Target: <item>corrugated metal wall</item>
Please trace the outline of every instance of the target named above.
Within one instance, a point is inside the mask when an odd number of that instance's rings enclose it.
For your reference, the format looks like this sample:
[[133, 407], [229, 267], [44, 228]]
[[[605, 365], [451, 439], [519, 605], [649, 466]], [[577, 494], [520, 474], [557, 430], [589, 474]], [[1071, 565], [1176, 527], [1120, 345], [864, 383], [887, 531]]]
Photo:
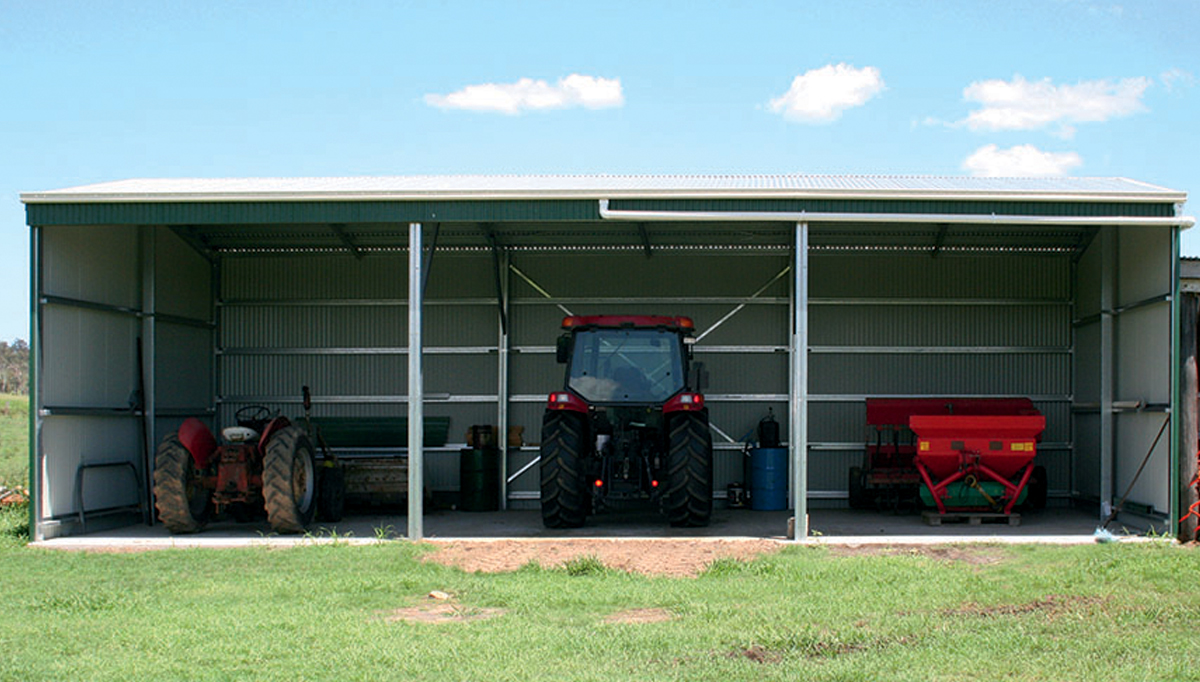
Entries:
[[[138, 231], [131, 228], [58, 228], [42, 230], [41, 289], [42, 300], [40, 318], [43, 362], [40, 377], [42, 408], [49, 408], [40, 428], [40, 518], [57, 518], [78, 512], [74, 497], [75, 476], [80, 463], [102, 459], [139, 460], [139, 423], [127, 415], [101, 413], [126, 409], [138, 384], [136, 340], [142, 327], [135, 311], [141, 307]], [[118, 506], [136, 501], [131, 488], [115, 480], [114, 471], [99, 471], [89, 474], [85, 505], [90, 508]]]
[[[39, 535], [60, 533], [62, 524], [72, 524], [80, 510], [76, 497], [82, 479], [83, 507], [91, 513], [138, 504], [138, 486], [144, 490], [148, 467], [143, 447], [143, 429], [138, 394], [144, 381], [162, 415], [149, 438], [155, 441], [188, 414], [204, 414], [212, 402], [212, 332], [204, 325], [211, 317], [211, 294], [208, 263], [169, 231], [128, 227], [59, 227], [39, 229], [38, 323], [40, 328], [39, 404], [35, 406], [40, 415], [38, 464], [40, 484]], [[80, 465], [100, 462], [129, 462], [137, 473], [137, 487], [128, 467], [87, 468], [80, 474]], [[142, 377], [138, 361], [140, 342], [147, 365], [157, 368], [153, 376]]]
[[[1171, 374], [1174, 369], [1170, 361], [1172, 336], [1170, 302], [1173, 293], [1170, 230], [1124, 230], [1117, 233], [1117, 269], [1115, 339], [1117, 351], [1114, 393], [1118, 401], [1141, 401], [1149, 410], [1117, 413], [1115, 422], [1116, 452], [1114, 479], [1116, 494], [1123, 495], [1129, 490], [1127, 508], [1150, 508], [1157, 514], [1170, 514], [1170, 439], [1165, 433], [1151, 451], [1156, 434], [1169, 417], [1164, 411], [1171, 401]], [[1147, 454], [1145, 469], [1135, 483], [1133, 478]]]
[[[1119, 230], [1105, 227], [1079, 261], [1076, 271], [1075, 387], [1074, 433], [1075, 451], [1073, 486], [1078, 499], [1100, 505], [1104, 514], [1129, 491], [1126, 512], [1142, 513], [1142, 521], [1162, 522], [1170, 511], [1170, 439], [1166, 432], [1151, 451], [1156, 436], [1168, 418], [1167, 408], [1171, 401], [1171, 272], [1171, 230]], [[1105, 454], [1103, 405], [1107, 399], [1115, 405], [1111, 413], [1111, 455]], [[1145, 460], [1145, 469], [1135, 483], [1134, 478]], [[1108, 379], [1109, 395], [1104, 394], [1104, 380]], [[1105, 354], [1106, 335], [1109, 355]]]
[[[812, 254], [810, 465], [810, 490], [814, 498], [844, 501], [848, 467], [861, 458], [866, 435], [864, 399], [884, 395], [1032, 396], [1050, 421], [1042, 452], [1056, 493], [1070, 489], [1071, 305], [1070, 261], [1068, 255], [1008, 255], [846, 254], [825, 252]], [[785, 251], [731, 253], [709, 252], [570, 252], [512, 251], [509, 272], [509, 424], [524, 427], [528, 447], [511, 452], [507, 471], [516, 472], [535, 457], [545, 395], [562, 384], [562, 370], [552, 356], [563, 312], [688, 315], [694, 319], [700, 336], [695, 356], [708, 367], [711, 381], [707, 391], [717, 451], [717, 489], [743, 477], [742, 439], [755, 439], [754, 428], [770, 407], [787, 433], [789, 310], [790, 255]], [[298, 416], [301, 384], [313, 386], [317, 415], [406, 415], [406, 255], [346, 256], [227, 257], [222, 267], [219, 394], [227, 420], [236, 406], [259, 401]], [[457, 447], [470, 425], [497, 423], [500, 331], [491, 253], [438, 253], [432, 262], [425, 312], [427, 415], [451, 417], [451, 445], [429, 452], [427, 479], [434, 490], [457, 489]], [[514, 502], [537, 500], [536, 466], [510, 486]], [[721, 323], [741, 302], [747, 305]]]
[[[235, 410], [248, 404], [263, 404], [293, 418], [302, 418], [301, 386], [309, 385], [313, 394], [313, 416], [407, 417], [407, 253], [392, 253], [358, 259], [345, 255], [226, 257], [221, 268], [218, 395], [222, 423], [231, 423]], [[430, 266], [423, 317], [424, 369], [427, 417], [450, 417], [449, 445], [427, 448], [426, 484], [433, 490], [457, 490], [458, 450], [470, 425], [497, 423], [499, 325], [491, 255], [483, 253], [439, 253]]]
[[183, 419], [194, 416], [211, 422], [213, 412], [214, 360], [214, 316], [213, 265], [170, 231], [159, 229], [153, 231], [155, 242], [154, 297], [154, 363], [153, 390], [156, 421], [152, 443], [154, 447], [168, 433], [177, 429]]
[[[608, 312], [691, 315], [703, 331], [729, 313], [737, 304], [775, 279], [774, 285], [697, 345], [698, 359], [708, 364], [712, 378], [710, 392], [714, 425], [736, 439], [752, 428], [771, 403], [782, 414], [787, 392], [787, 341], [788, 297], [786, 278], [775, 278], [788, 265], [787, 255], [733, 256], [688, 256], [663, 252], [649, 259], [638, 253], [543, 253], [511, 253], [509, 316], [509, 424], [524, 427], [528, 447], [510, 452], [508, 470], [514, 473], [536, 457], [545, 395], [563, 384], [562, 368], [554, 362], [553, 348], [564, 313], [559, 304], [577, 314]], [[314, 390], [314, 416], [406, 416], [407, 255], [397, 254], [354, 259], [348, 256], [270, 256], [226, 258], [221, 269], [219, 397], [223, 421], [239, 406], [257, 402], [299, 417], [300, 386], [307, 384]], [[438, 252], [431, 263], [424, 315], [426, 415], [451, 418], [449, 445], [428, 450], [426, 477], [431, 490], [457, 490], [457, 452], [471, 424], [497, 424], [501, 334], [491, 253]], [[741, 449], [718, 435], [720, 480], [741, 480]], [[536, 502], [538, 487], [536, 466], [512, 482], [513, 501]], [[531, 282], [554, 297], [548, 300]]]
[[[41, 227], [41, 405], [47, 412], [41, 432], [41, 518], [62, 519], [74, 514], [74, 471], [83, 460], [126, 459], [141, 466], [140, 422], [127, 406], [138, 385], [137, 339], [152, 332], [154, 442], [190, 415], [212, 417], [213, 426], [231, 422], [235, 408], [259, 402], [299, 418], [301, 385], [313, 387], [317, 415], [406, 416], [407, 255], [270, 254], [225, 256], [216, 267], [168, 230], [151, 228]], [[1170, 303], [1169, 230], [1114, 230], [1106, 257], [1099, 237], [1075, 264], [1067, 253], [879, 253], [821, 248], [810, 255], [810, 495], [816, 503], [844, 504], [848, 468], [861, 459], [866, 435], [864, 399], [873, 396], [1030, 396], [1049, 420], [1038, 460], [1049, 469], [1051, 494], [1099, 501], [1103, 476], [1100, 452], [1101, 314], [1105, 277], [1111, 278], [1113, 317], [1113, 400], [1169, 404]], [[427, 481], [434, 491], [457, 490], [457, 449], [470, 425], [497, 423], [500, 395], [508, 394], [509, 423], [524, 427], [527, 447], [509, 452], [508, 472], [515, 472], [536, 458], [544, 396], [562, 384], [562, 368], [554, 362], [553, 345], [564, 313], [686, 314], [698, 323], [697, 360], [706, 363], [712, 381], [707, 390], [717, 446], [717, 491], [743, 476], [741, 445], [770, 408], [786, 434], [791, 255], [783, 248], [749, 250], [586, 251], [511, 250], [502, 273], [508, 292], [508, 338], [501, 335], [493, 257], [487, 250], [439, 251], [431, 264], [424, 317], [426, 415], [451, 418], [449, 445], [429, 451]], [[1112, 489], [1127, 488], [1164, 415], [1150, 410], [1115, 415]], [[1161, 442], [1129, 499], [1160, 512], [1169, 506], [1167, 440]], [[86, 507], [115, 507], [133, 500], [120, 471], [95, 472]], [[536, 466], [511, 485], [513, 503], [536, 505]], [[508, 343], [508, 386], [500, 386], [501, 345]]]
[[814, 253], [810, 258], [810, 428], [809, 491], [814, 500], [844, 498], [849, 467], [862, 461], [867, 434], [864, 402], [867, 397], [1029, 396], [1048, 419], [1039, 454], [1039, 462], [1047, 467], [1052, 494], [1064, 495], [1069, 488], [1070, 465], [1071, 333], [1071, 263], [1068, 255], [1012, 254], [1005, 255]]

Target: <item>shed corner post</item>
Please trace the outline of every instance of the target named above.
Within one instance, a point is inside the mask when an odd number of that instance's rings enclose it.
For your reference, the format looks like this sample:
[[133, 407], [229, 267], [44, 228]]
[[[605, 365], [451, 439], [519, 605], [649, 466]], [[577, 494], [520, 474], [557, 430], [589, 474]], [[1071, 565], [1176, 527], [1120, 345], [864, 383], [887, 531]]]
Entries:
[[790, 540], [801, 541], [807, 538], [809, 533], [807, 486], [808, 442], [808, 286], [809, 262], [808, 258], [809, 226], [807, 222], [798, 222], [795, 226], [795, 247], [793, 269], [793, 311], [791, 345], [789, 408], [789, 441], [791, 448], [792, 487], [794, 518]]
[[42, 420], [42, 318], [41, 302], [42, 290], [42, 280], [43, 228], [31, 224], [30, 243], [31, 260], [30, 267], [30, 348], [29, 395], [29, 525], [31, 540], [35, 542], [45, 539], [41, 526], [42, 490], [41, 444]]
[[423, 294], [422, 285], [422, 223], [409, 223], [408, 337], [408, 489], [407, 540], [418, 541], [423, 539], [423, 393], [422, 360], [423, 351], [421, 335]]
[[1200, 501], [1194, 484], [1200, 464], [1196, 447], [1200, 434], [1200, 411], [1196, 394], [1200, 388], [1200, 375], [1198, 369], [1197, 344], [1198, 340], [1197, 327], [1200, 322], [1200, 294], [1186, 292], [1181, 294], [1180, 308], [1181, 361], [1175, 366], [1177, 372], [1181, 373], [1179, 393], [1179, 443], [1172, 448], [1176, 453], [1172, 487], [1178, 491], [1178, 501], [1171, 514], [1179, 523], [1173, 534], [1182, 542], [1194, 541], [1197, 537], [1198, 525], [1196, 516], [1190, 513], [1192, 506]]
[[[1171, 229], [1171, 257], [1170, 332], [1170, 415], [1168, 490], [1168, 529], [1172, 536], [1184, 541], [1185, 530], [1184, 515], [1188, 510], [1188, 494], [1187, 487], [1192, 479], [1188, 475], [1194, 467], [1185, 468], [1183, 463], [1188, 460], [1187, 450], [1191, 450], [1191, 462], [1195, 462], [1196, 437], [1195, 432], [1195, 380], [1188, 377], [1186, 373], [1195, 374], [1195, 315], [1184, 313], [1184, 302], [1181, 290], [1181, 228], [1177, 226]], [[1189, 400], [1184, 401], [1183, 392], [1185, 384], [1191, 389]], [[1183, 329], [1184, 319], [1190, 322], [1192, 329], [1185, 335]], [[1189, 338], [1192, 344], [1190, 349], [1184, 348], [1183, 341]]]

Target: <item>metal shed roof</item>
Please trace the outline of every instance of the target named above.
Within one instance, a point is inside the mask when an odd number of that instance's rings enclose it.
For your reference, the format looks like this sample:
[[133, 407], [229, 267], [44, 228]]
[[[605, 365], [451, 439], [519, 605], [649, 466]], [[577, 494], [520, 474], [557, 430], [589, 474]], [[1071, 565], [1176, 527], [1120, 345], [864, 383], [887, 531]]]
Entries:
[[22, 193], [24, 203], [188, 201], [479, 199], [540, 199], [697, 197], [710, 198], [824, 198], [1088, 201], [1122, 201], [1183, 202], [1187, 193], [1124, 178], [1001, 178], [906, 176], [781, 175], [425, 175], [405, 176], [320, 178], [131, 179], [55, 190]]
[[439, 225], [438, 247], [555, 249], [598, 248], [660, 249], [665, 248], [789, 248], [791, 222], [813, 223], [813, 246], [834, 248], [967, 249], [1025, 249], [1076, 250], [1086, 245], [1099, 224], [1190, 227], [1192, 219], [1179, 215], [1186, 193], [1124, 178], [999, 178], [902, 176], [755, 175], [420, 175], [380, 177], [312, 178], [137, 179], [23, 194], [29, 225], [167, 225], [203, 253], [332, 252], [362, 254], [407, 248], [408, 222]]

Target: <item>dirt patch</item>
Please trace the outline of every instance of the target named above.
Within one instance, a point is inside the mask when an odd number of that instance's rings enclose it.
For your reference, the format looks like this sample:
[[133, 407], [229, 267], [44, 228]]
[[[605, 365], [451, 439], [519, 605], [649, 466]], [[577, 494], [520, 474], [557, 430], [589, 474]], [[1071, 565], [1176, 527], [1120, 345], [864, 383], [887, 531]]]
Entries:
[[674, 616], [670, 611], [660, 608], [641, 608], [621, 611], [607, 616], [603, 622], [613, 624], [628, 624], [659, 623], [672, 620]]
[[19, 487], [14, 489], [0, 486], [0, 506], [8, 506], [22, 504], [28, 502], [28, 490]]
[[437, 550], [426, 555], [421, 559], [455, 567], [470, 572], [501, 572], [514, 571], [533, 562], [545, 568], [557, 568], [578, 557], [593, 556], [608, 568], [650, 575], [681, 576], [696, 576], [714, 561], [723, 557], [749, 561], [761, 555], [778, 551], [784, 545], [777, 541], [761, 539], [735, 540], [677, 539], [644, 540], [578, 539], [469, 541], [430, 542]]
[[949, 609], [944, 609], [939, 613], [944, 616], [971, 617], [989, 617], [1019, 615], [1042, 612], [1054, 616], [1078, 607], [1084, 607], [1102, 603], [1103, 599], [1096, 597], [1061, 595], [1049, 595], [1044, 598], [1018, 604], [981, 605], [974, 603], [968, 603]]
[[777, 664], [781, 662], [783, 657], [780, 653], [765, 648], [761, 646], [756, 645], [747, 648], [728, 653], [728, 658], [744, 658], [753, 662], [763, 664]]
[[438, 592], [430, 594], [425, 602], [413, 606], [400, 608], [380, 613], [380, 617], [387, 622], [436, 623], [464, 622], [486, 620], [503, 614], [505, 610], [497, 608], [478, 608], [465, 606], [457, 602], [452, 595]]
[[1005, 548], [992, 545], [963, 546], [959, 545], [885, 545], [869, 544], [867, 545], [830, 545], [827, 550], [831, 556], [918, 556], [940, 561], [973, 565], [995, 565], [1001, 563], [1009, 557]]

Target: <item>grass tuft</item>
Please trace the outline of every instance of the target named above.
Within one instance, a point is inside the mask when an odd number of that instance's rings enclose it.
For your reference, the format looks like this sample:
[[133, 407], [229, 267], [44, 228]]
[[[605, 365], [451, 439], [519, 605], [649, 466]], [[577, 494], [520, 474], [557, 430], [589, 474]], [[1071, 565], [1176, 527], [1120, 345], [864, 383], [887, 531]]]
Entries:
[[603, 563], [597, 556], [589, 554], [573, 558], [563, 563], [563, 569], [568, 575], [573, 577], [592, 576], [604, 576], [614, 571], [603, 564]]
[[29, 401], [27, 396], [0, 394], [0, 486], [6, 486], [10, 488], [27, 487], [29, 482]]
[[29, 524], [30, 512], [29, 503], [27, 499], [22, 503], [0, 506], [0, 544], [23, 545], [30, 541], [30, 528]]

